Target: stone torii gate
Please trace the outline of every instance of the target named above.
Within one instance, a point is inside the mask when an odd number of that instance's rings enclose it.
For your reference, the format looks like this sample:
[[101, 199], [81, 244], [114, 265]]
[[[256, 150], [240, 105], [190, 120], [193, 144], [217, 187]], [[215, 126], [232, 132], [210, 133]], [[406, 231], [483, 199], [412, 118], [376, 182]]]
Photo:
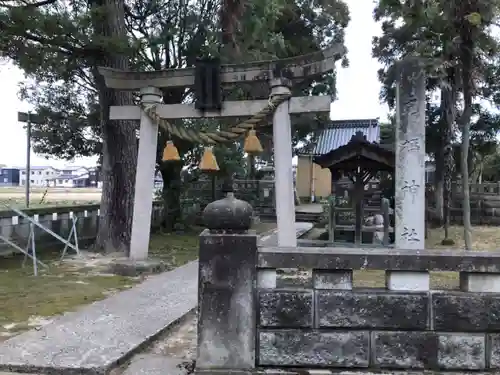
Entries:
[[[213, 118], [248, 117], [254, 115], [268, 106], [269, 100], [223, 101], [221, 110], [216, 112], [198, 111], [193, 104], [161, 104], [161, 89], [178, 88], [192, 88], [195, 82], [195, 68], [172, 69], [160, 71], [140, 72], [129, 72], [100, 67], [99, 70], [105, 80], [107, 87], [118, 90], [140, 91], [141, 104], [155, 105], [156, 114], [163, 119]], [[292, 162], [291, 114], [330, 112], [331, 98], [327, 96], [309, 96], [305, 97], [292, 97], [280, 103], [276, 108], [273, 115], [273, 134], [274, 148], [276, 207], [279, 246], [296, 246], [294, 196]], [[110, 120], [140, 120], [140, 134], [135, 187], [135, 195], [132, 226], [130, 259], [143, 260], [147, 258], [150, 232], [158, 131], [158, 126], [140, 106], [111, 106], [110, 111]], [[254, 83], [269, 83], [272, 95], [291, 95], [290, 86], [307, 78], [316, 77], [334, 70], [336, 61], [342, 58], [346, 51], [344, 45], [334, 45], [329, 48], [315, 53], [287, 59], [254, 62], [245, 64], [221, 65], [221, 81], [223, 86]]]

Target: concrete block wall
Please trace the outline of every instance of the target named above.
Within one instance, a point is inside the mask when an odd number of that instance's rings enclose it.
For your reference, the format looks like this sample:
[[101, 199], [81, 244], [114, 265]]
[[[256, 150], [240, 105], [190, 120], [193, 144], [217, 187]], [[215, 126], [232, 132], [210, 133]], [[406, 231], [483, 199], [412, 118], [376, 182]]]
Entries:
[[[72, 225], [72, 216], [77, 217], [76, 225], [79, 243], [82, 248], [90, 244], [96, 239], [99, 222], [99, 205], [81, 205], [77, 206], [53, 207], [31, 209], [23, 210], [23, 212], [33, 218], [45, 227], [51, 230], [65, 239], [69, 236]], [[29, 221], [19, 216], [14, 211], [0, 211], [0, 235], [22, 247], [27, 244], [30, 228]], [[64, 246], [55, 238], [46, 232], [39, 228], [35, 228], [35, 241], [37, 249], [43, 250], [52, 246]], [[153, 206], [152, 219], [152, 227], [160, 226], [162, 215], [162, 205], [156, 202]], [[13, 252], [13, 248], [0, 239], [0, 256]]]
[[[445, 251], [402, 251], [378, 249], [303, 248], [289, 249], [259, 249], [257, 279], [257, 324], [256, 367], [350, 369], [365, 369], [373, 371], [397, 370], [467, 371], [497, 372], [500, 366], [500, 254], [484, 253]], [[353, 286], [353, 270], [376, 270], [386, 271], [386, 288], [357, 290]], [[432, 291], [429, 286], [429, 271], [460, 271], [460, 291]]]

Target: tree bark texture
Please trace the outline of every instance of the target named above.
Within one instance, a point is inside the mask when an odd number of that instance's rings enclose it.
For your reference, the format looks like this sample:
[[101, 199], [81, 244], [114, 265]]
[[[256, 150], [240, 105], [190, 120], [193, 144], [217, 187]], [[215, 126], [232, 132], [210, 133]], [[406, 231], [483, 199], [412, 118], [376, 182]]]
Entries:
[[443, 159], [444, 163], [443, 168], [443, 208], [444, 230], [444, 240], [449, 240], [449, 233], [452, 197], [452, 178], [454, 174], [455, 164], [453, 154], [454, 154], [452, 144], [453, 127], [455, 120], [455, 113], [456, 93], [454, 75], [453, 71], [449, 71], [448, 78], [447, 87], [442, 88], [441, 92], [442, 98], [442, 103], [443, 119], [442, 123], [443, 129]]
[[181, 177], [181, 173], [183, 165], [182, 161], [171, 161], [160, 164], [160, 171], [163, 182], [162, 196], [164, 204], [164, 210], [163, 214], [162, 227], [169, 231], [174, 231], [176, 223], [180, 223], [182, 219], [181, 200], [180, 202], [182, 185]]
[[[98, 90], [101, 110], [101, 121], [103, 144], [103, 164], [102, 171], [103, 185], [100, 212], [100, 218], [96, 244], [96, 248], [107, 253], [119, 251], [128, 254], [130, 246], [131, 229], [132, 223], [135, 175], [137, 160], [137, 152], [136, 123], [132, 121], [110, 121], [109, 116], [109, 109], [111, 105], [133, 105], [133, 99], [132, 92], [118, 91], [106, 88], [103, 77], [97, 72], [97, 66], [101, 65], [112, 68], [128, 70], [129, 66], [129, 56], [124, 52], [105, 50], [96, 59], [93, 76], [96, 81]], [[126, 41], [126, 35], [123, 0], [92, 0], [90, 4], [93, 11], [93, 24], [95, 32], [95, 36], [118, 41]]]
[[464, 234], [465, 248], [469, 251], [472, 247], [472, 231], [470, 215], [470, 200], [469, 171], [468, 156], [470, 144], [470, 122], [472, 115], [472, 106], [473, 86], [472, 81], [473, 47], [472, 34], [466, 29], [462, 34], [461, 56], [462, 62], [462, 79], [464, 102], [464, 111], [461, 117], [462, 133], [461, 158], [463, 199], [463, 216]]

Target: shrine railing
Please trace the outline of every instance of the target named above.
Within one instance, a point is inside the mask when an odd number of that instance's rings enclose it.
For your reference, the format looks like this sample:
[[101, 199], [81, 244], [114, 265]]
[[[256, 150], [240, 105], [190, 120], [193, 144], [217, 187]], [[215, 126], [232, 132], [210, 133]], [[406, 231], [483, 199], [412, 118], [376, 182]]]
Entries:
[[478, 371], [496, 373], [500, 367], [500, 315], [494, 312], [500, 310], [500, 254], [451, 250], [408, 250], [333, 248], [258, 248], [256, 235], [250, 232], [239, 234], [214, 234], [207, 231], [201, 235], [200, 249], [198, 351], [197, 366], [200, 371], [223, 370], [288, 369], [318, 369], [333, 371], [393, 371], [430, 370], [438, 373]]

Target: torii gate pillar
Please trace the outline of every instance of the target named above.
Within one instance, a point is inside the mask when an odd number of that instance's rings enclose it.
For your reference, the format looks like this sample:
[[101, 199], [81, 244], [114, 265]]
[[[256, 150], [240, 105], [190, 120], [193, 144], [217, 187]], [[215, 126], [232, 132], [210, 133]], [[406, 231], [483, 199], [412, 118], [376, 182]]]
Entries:
[[[136, 172], [134, 205], [129, 259], [138, 260], [143, 260], [147, 259], [149, 246], [154, 185], [158, 131], [158, 125], [151, 120], [144, 111], [141, 111], [138, 155]], [[154, 87], [141, 88], [141, 103], [160, 103], [162, 95], [160, 90]]]
[[[276, 109], [273, 116], [273, 130], [274, 158], [276, 206], [278, 247], [296, 247], [297, 243], [295, 227], [295, 212], [294, 187], [292, 161], [292, 147], [291, 124], [289, 109], [289, 101], [287, 100], [279, 105]], [[279, 94], [290, 93], [290, 88], [285, 79], [276, 79], [271, 81], [272, 94]]]

